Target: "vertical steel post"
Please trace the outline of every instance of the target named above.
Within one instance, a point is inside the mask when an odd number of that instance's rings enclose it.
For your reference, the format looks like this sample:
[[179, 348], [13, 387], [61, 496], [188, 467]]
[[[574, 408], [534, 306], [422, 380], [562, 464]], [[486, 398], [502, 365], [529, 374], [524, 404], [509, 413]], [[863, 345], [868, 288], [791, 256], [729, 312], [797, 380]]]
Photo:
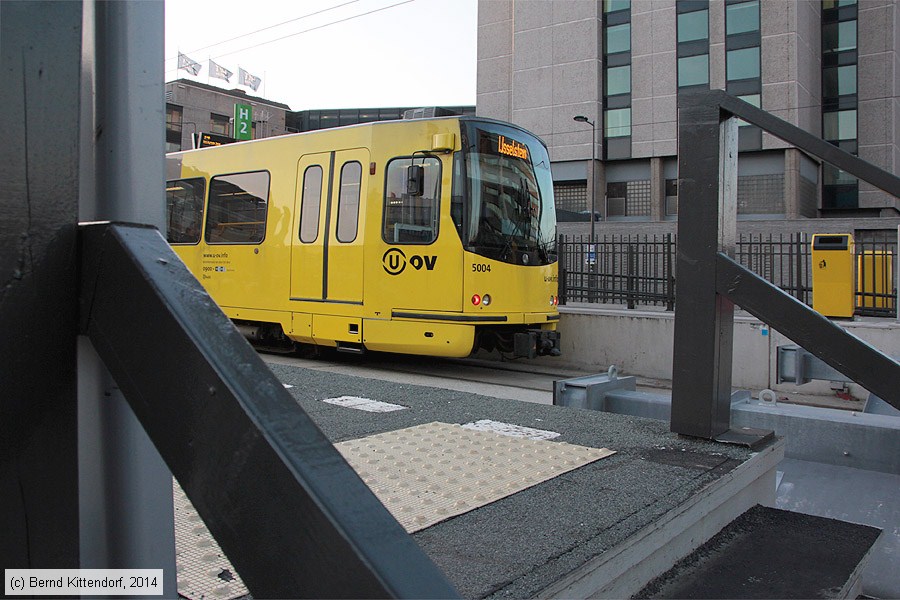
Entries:
[[718, 251], [734, 256], [736, 223], [737, 153], [737, 122], [733, 117], [722, 122], [719, 106], [707, 96], [684, 101], [688, 96], [681, 96], [679, 111], [679, 204], [677, 262], [678, 285], [676, 293], [671, 431], [681, 434], [709, 438], [724, 434], [730, 428], [730, 411], [733, 327], [733, 303], [716, 291], [716, 264]]
[[[165, 125], [163, 75], [164, 6], [156, 2], [116, 2], [102, 1], [85, 3], [84, 80], [82, 84], [82, 145], [80, 215], [81, 221], [108, 220], [126, 221], [154, 225], [164, 232], [164, 137]], [[176, 597], [172, 483], [170, 472], [88, 340], [82, 336], [78, 342], [79, 483], [82, 568], [164, 568], [164, 596]]]
[[0, 179], [4, 188], [0, 200], [0, 440], [0, 568], [78, 568], [78, 488], [76, 388], [77, 284], [76, 238], [78, 183], [78, 117], [81, 50], [81, 4], [76, 2], [0, 2], [0, 63], [4, 77], [0, 95], [4, 118], [4, 141], [0, 148]]

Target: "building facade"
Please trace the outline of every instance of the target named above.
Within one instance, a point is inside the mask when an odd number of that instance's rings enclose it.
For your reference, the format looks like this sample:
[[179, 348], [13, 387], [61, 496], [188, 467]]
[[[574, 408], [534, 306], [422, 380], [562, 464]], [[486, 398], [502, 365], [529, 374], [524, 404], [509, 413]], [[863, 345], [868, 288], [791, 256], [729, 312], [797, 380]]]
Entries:
[[234, 138], [234, 111], [236, 105], [250, 106], [252, 114], [251, 139], [255, 139], [375, 121], [422, 117], [434, 117], [454, 115], [475, 115], [475, 105], [440, 107], [400, 107], [321, 109], [291, 111], [288, 105], [258, 97], [251, 96], [238, 89], [229, 90], [189, 80], [180, 79], [166, 84], [166, 152], [190, 149], [194, 147], [194, 138], [203, 133], [212, 134], [219, 139]]
[[[514, 122], [541, 136], [549, 146], [559, 208], [576, 213], [594, 210], [606, 221], [660, 222], [677, 219], [677, 97], [684, 89], [723, 89], [891, 172], [897, 172], [900, 151], [900, 9], [894, 0], [515, 0], [479, 0], [477, 114]], [[828, 217], [899, 217], [899, 201], [745, 123], [739, 132], [738, 215], [741, 220]]]
[[166, 151], [170, 152], [194, 148], [193, 137], [203, 133], [213, 134], [217, 136], [234, 137], [234, 109], [237, 104], [250, 106], [252, 110], [251, 138], [255, 139], [286, 134], [285, 117], [290, 108], [284, 104], [249, 95], [238, 89], [229, 90], [184, 79], [180, 79], [165, 84], [166, 106]]

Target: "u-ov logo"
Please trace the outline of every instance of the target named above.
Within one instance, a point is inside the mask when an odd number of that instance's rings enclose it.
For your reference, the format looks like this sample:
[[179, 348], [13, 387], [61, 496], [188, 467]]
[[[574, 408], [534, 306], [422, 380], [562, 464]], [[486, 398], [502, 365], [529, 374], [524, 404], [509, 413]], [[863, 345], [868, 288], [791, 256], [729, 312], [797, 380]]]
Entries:
[[383, 267], [388, 274], [393, 275], [398, 275], [404, 271], [408, 262], [414, 269], [421, 270], [423, 267], [429, 271], [433, 270], [436, 264], [437, 255], [414, 255], [410, 257], [408, 261], [402, 250], [395, 248], [389, 248], [383, 256]]
[[383, 266], [386, 272], [391, 275], [397, 275], [403, 272], [407, 263], [405, 255], [400, 249], [392, 248], [387, 250], [383, 256]]

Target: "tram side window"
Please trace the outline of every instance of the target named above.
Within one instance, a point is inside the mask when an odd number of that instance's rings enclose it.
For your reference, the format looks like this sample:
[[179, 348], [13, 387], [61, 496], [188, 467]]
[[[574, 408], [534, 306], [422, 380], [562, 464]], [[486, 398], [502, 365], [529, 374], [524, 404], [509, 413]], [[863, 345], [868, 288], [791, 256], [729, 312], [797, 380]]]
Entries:
[[262, 242], [265, 232], [270, 176], [267, 171], [260, 171], [213, 177], [210, 182], [209, 204], [206, 227], [206, 239], [208, 243], [238, 244]]
[[353, 242], [356, 238], [357, 234], [359, 210], [362, 167], [360, 162], [346, 162], [341, 168], [340, 189], [337, 223], [337, 241], [344, 243]]
[[301, 202], [300, 228], [299, 235], [301, 242], [308, 243], [314, 242], [318, 237], [320, 206], [322, 188], [323, 170], [320, 165], [312, 165], [305, 170], [303, 178], [303, 188]]
[[[387, 165], [384, 203], [382, 236], [384, 241], [390, 244], [430, 244], [437, 238], [439, 214], [441, 175], [441, 162], [436, 158], [406, 158], [394, 158]], [[424, 179], [423, 194], [419, 196], [407, 194], [407, 171], [412, 164], [421, 165], [424, 169]]]
[[205, 180], [200, 178], [167, 181], [166, 192], [166, 211], [167, 241], [171, 244], [197, 244], [200, 239], [203, 213], [203, 206], [205, 187]]

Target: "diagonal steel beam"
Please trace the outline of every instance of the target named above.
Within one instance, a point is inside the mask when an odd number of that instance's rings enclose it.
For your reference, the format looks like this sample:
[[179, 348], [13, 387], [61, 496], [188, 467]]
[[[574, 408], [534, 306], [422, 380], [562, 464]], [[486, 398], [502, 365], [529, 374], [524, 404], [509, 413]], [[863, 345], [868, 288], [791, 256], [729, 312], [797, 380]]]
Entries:
[[802, 129], [721, 90], [711, 90], [700, 95], [705, 97], [703, 102], [714, 102], [725, 112], [743, 119], [771, 134], [863, 180], [900, 199], [900, 177], [878, 167]]
[[375, 497], [273, 375], [153, 227], [103, 223], [80, 227], [80, 324], [179, 483], [255, 597], [404, 597], [415, 598], [458, 597], [456, 590]]
[[816, 356], [895, 407], [900, 409], [900, 365], [890, 357], [844, 330], [833, 322], [720, 252], [717, 257], [716, 270], [717, 291], [754, 316], [767, 323]]

